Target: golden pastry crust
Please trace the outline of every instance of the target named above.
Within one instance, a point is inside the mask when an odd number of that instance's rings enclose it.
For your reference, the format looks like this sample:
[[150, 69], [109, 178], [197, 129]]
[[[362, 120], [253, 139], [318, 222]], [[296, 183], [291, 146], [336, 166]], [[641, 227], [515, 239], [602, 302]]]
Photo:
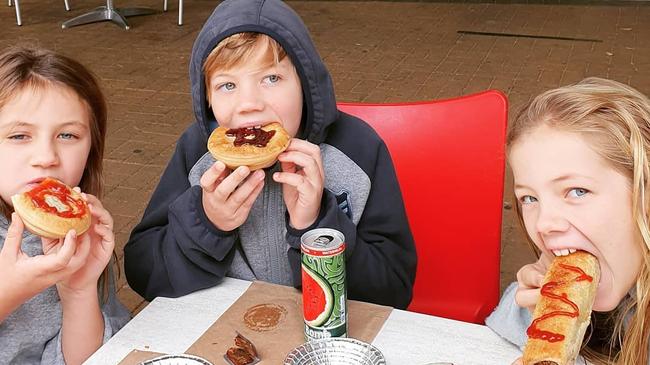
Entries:
[[543, 280], [542, 295], [534, 310], [532, 323], [528, 330], [528, 341], [525, 347], [523, 358], [523, 365], [567, 365], [576, 358], [581, 347], [583, 338], [590, 321], [590, 316], [600, 277], [600, 269], [598, 261], [593, 255], [583, 251], [578, 251], [567, 256], [556, 257], [549, 268]]
[[65, 204], [53, 194], [49, 195], [46, 188], [43, 193], [48, 199], [48, 205], [54, 207], [58, 207], [57, 211], [68, 212], [72, 212], [75, 216], [69, 217], [61, 216], [56, 213], [48, 211], [36, 205], [29, 192], [26, 192], [12, 196], [12, 201], [15, 212], [22, 218], [26, 228], [35, 234], [43, 237], [55, 239], [64, 237], [70, 229], [74, 229], [78, 236], [87, 231], [91, 223], [91, 214], [86, 202], [82, 199], [81, 195], [58, 180], [47, 178], [33, 189], [43, 189], [44, 184], [55, 185], [64, 187], [64, 193], [76, 204]]
[[240, 166], [248, 166], [250, 170], [255, 170], [265, 168], [274, 164], [279, 154], [288, 148], [291, 138], [279, 122], [273, 122], [260, 128], [265, 131], [276, 131], [264, 148], [249, 144], [244, 144], [236, 147], [234, 143], [235, 137], [225, 135], [229, 128], [221, 127], [216, 128], [209, 137], [207, 145], [208, 149], [215, 159], [222, 161], [229, 169], [234, 169]]

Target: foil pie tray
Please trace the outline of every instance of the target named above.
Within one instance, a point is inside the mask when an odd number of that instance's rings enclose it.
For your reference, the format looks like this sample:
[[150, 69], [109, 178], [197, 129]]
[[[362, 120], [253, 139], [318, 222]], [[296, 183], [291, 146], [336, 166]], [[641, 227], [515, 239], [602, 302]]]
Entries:
[[382, 353], [375, 347], [359, 340], [348, 338], [331, 338], [307, 342], [297, 347], [288, 354], [284, 361], [284, 365], [382, 365], [386, 365], [386, 361]]
[[212, 363], [202, 358], [197, 356], [189, 355], [181, 354], [183, 355], [165, 355], [154, 358], [140, 363], [139, 365], [213, 365]]

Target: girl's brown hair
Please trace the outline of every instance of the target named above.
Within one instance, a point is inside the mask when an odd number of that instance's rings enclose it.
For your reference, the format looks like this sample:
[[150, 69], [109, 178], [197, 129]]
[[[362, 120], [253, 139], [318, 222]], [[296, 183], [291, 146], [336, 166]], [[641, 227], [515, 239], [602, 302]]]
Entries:
[[[635, 287], [611, 314], [613, 320], [599, 321], [611, 335], [607, 346], [599, 348], [586, 348], [581, 352], [594, 364], [648, 364], [648, 348], [650, 336], [650, 228], [648, 223], [650, 203], [650, 124], [650, 100], [635, 89], [615, 81], [592, 77], [575, 84], [547, 91], [534, 98], [519, 114], [510, 127], [507, 138], [508, 152], [521, 136], [531, 132], [543, 125], [559, 130], [580, 135], [590, 142], [590, 147], [606, 160], [610, 166], [628, 177], [632, 188], [633, 216], [644, 258], [643, 264]], [[523, 227], [520, 208], [518, 203], [517, 212]]]
[[[91, 145], [87, 162], [79, 186], [82, 191], [100, 197], [102, 192], [102, 170], [107, 121], [107, 108], [105, 99], [97, 80], [89, 70], [78, 62], [70, 58], [52, 51], [38, 48], [22, 47], [14, 47], [6, 50], [0, 54], [0, 109], [22, 91], [26, 89], [39, 90], [51, 87], [63, 87], [73, 91], [83, 102], [88, 110], [91, 139]], [[7, 202], [2, 201], [0, 208], [6, 217], [10, 217], [11, 209]]]
[[[102, 167], [107, 125], [107, 108], [105, 99], [96, 77], [84, 66], [78, 62], [61, 54], [45, 49], [33, 47], [12, 47], [0, 53], [0, 110], [22, 91], [30, 89], [36, 91], [54, 87], [61, 87], [73, 91], [84, 103], [88, 111], [91, 142], [89, 154], [79, 186], [82, 191], [101, 198], [103, 183]], [[0, 199], [0, 213], [9, 218], [13, 209], [8, 203]], [[100, 281], [103, 285], [105, 296], [107, 289], [108, 266]]]

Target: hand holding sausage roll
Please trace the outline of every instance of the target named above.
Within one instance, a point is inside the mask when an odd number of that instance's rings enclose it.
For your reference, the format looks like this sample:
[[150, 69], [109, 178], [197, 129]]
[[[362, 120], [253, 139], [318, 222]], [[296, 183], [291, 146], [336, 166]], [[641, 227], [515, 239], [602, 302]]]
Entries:
[[535, 308], [533, 315], [533, 320], [527, 331], [528, 338], [523, 357], [523, 365], [567, 365], [572, 363], [578, 355], [585, 332], [589, 324], [592, 307], [600, 278], [600, 267], [597, 259], [588, 253], [581, 250], [566, 256], [560, 256], [555, 258], [544, 278], [541, 290], [541, 297]]

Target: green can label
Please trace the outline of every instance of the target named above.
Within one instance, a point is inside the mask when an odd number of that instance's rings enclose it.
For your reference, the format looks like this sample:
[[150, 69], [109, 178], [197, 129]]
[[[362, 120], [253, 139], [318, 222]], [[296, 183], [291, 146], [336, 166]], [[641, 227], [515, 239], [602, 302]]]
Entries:
[[305, 326], [305, 336], [307, 340], [334, 337], [347, 337], [346, 287], [345, 280], [345, 258], [344, 254], [345, 246], [342, 233], [332, 229], [320, 229], [311, 230], [301, 237], [302, 263], [302, 280], [303, 310]]

